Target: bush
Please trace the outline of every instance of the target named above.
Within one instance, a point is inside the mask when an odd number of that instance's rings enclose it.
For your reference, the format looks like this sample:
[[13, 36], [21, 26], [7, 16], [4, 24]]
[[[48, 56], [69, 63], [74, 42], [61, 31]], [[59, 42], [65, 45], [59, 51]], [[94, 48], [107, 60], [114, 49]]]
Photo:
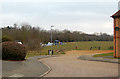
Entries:
[[2, 36], [2, 42], [9, 41], [13, 41], [13, 39], [11, 37], [7, 36]]
[[26, 50], [25, 46], [22, 45], [17, 43], [18, 42], [3, 42], [2, 45], [2, 59], [5, 60], [24, 60], [26, 55], [27, 50]]

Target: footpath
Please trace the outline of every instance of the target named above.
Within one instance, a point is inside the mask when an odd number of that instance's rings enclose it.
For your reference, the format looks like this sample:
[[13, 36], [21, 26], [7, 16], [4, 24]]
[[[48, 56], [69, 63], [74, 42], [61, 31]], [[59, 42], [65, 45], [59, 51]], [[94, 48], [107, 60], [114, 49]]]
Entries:
[[2, 61], [2, 79], [20, 79], [24, 77], [24, 79], [30, 79], [28, 78], [37, 79], [43, 76], [44, 74], [45, 73], [49, 71], [49, 67], [41, 62], [37, 60], [43, 58], [52, 57], [50, 56], [37, 56], [35, 57], [31, 57], [27, 59], [24, 61]]

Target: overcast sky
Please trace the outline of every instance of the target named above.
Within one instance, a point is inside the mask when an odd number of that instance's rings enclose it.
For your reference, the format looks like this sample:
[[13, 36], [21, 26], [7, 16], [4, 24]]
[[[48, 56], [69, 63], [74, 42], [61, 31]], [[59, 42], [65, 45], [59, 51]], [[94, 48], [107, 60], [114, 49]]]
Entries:
[[68, 0], [70, 1], [66, 0], [57, 1], [51, 0], [51, 2], [46, 0], [45, 1], [41, 0], [42, 1], [34, 0], [29, 0], [29, 2], [26, 0], [17, 1], [13, 0], [10, 2], [7, 0], [2, 1], [0, 2], [2, 5], [1, 4], [0, 14], [1, 20], [0, 27], [4, 27], [10, 25], [14, 25], [12, 24], [16, 23], [19, 25], [24, 22], [31, 24], [33, 26], [38, 26], [43, 29], [49, 30], [51, 25], [55, 25], [55, 29], [61, 30], [66, 29], [73, 31], [80, 31], [88, 33], [101, 32], [110, 33], [108, 34], [113, 34], [113, 19], [109, 17], [118, 11], [118, 1], [116, 0], [106, 0], [106, 2], [102, 0], [92, 0], [88, 2], [88, 0]]

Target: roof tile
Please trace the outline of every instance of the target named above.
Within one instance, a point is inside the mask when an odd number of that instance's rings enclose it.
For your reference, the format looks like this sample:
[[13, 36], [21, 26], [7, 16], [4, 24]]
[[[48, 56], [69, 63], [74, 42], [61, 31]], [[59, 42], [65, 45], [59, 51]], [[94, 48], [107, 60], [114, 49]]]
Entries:
[[116, 18], [120, 18], [120, 10], [113, 15], [110, 17]]

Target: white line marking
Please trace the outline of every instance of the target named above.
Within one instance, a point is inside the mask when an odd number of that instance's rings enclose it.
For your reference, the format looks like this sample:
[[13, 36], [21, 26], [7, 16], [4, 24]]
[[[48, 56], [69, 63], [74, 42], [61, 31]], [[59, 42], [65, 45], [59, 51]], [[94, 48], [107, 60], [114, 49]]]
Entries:
[[8, 77], [23, 77], [25, 75], [21, 74], [15, 74], [10, 76]]
[[47, 66], [49, 70], [45, 72], [45, 73], [40, 76], [41, 77], [43, 77], [49, 73], [52, 69], [50, 66], [42, 62], [43, 64]]

